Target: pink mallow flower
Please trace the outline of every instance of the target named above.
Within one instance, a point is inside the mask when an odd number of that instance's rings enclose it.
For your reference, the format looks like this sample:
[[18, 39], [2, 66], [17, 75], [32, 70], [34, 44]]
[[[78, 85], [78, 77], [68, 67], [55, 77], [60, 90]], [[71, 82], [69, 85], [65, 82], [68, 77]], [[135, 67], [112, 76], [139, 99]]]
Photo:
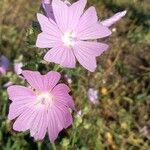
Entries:
[[9, 62], [8, 58], [2, 55], [0, 58], [0, 75], [3, 74], [5, 74], [9, 66]]
[[59, 81], [61, 76], [58, 72], [52, 71], [49, 72], [45, 75], [41, 75], [39, 72], [35, 71], [36, 72], [32, 71], [25, 70], [27, 71], [22, 71], [22, 73], [24, 77], [28, 82], [32, 88], [27, 87], [18, 85], [15, 85], [8, 87], [8, 91], [9, 99], [13, 101], [10, 105], [8, 117], [9, 121], [10, 120], [16, 119], [13, 125], [13, 129], [17, 131], [23, 131], [30, 130], [30, 133], [32, 137], [36, 140], [42, 140], [45, 136], [48, 130], [48, 134], [51, 142], [54, 142], [57, 137], [59, 133], [62, 129], [67, 128], [72, 124], [72, 117], [70, 112], [70, 108], [74, 110], [74, 103], [72, 97], [68, 94], [71, 90], [64, 84], [58, 84], [58, 80]]
[[64, 67], [70, 68], [74, 68], [76, 64], [76, 58], [81, 65], [89, 71], [94, 72], [96, 68], [96, 57], [102, 54], [108, 47], [108, 45], [103, 43], [97, 42], [94, 40], [101, 38], [109, 36], [112, 32], [107, 27], [99, 23], [95, 8], [91, 7], [84, 12], [84, 10], [87, 0], [80, 0], [76, 2], [69, 6], [64, 2], [60, 0], [52, 0], [52, 8], [55, 20], [55, 21], [41, 14], [36, 14], [41, 27], [42, 32], [37, 36], [36, 46], [40, 48], [51, 48], [44, 57], [45, 61], [52, 62], [59, 64]]

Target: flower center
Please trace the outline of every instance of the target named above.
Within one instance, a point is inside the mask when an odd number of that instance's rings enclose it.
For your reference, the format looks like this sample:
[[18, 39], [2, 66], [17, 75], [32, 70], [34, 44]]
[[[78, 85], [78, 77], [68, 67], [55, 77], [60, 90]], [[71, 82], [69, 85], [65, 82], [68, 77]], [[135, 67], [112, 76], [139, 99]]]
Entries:
[[37, 96], [36, 105], [49, 107], [52, 103], [53, 101], [53, 97], [50, 93], [46, 92], [42, 92], [44, 93], [37, 94]]
[[65, 46], [70, 47], [72, 47], [74, 44], [75, 40], [75, 36], [73, 32], [67, 32], [63, 34], [62, 38], [62, 42], [63, 42]]

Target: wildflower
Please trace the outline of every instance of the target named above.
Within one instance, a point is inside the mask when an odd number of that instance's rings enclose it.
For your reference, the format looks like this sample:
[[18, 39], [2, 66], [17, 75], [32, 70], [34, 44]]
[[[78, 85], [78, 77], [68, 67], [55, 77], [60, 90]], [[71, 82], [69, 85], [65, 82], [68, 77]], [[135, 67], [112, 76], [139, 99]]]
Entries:
[[60, 0], [52, 0], [52, 7], [55, 19], [55, 21], [41, 14], [37, 14], [38, 20], [41, 26], [42, 33], [39, 34], [36, 42], [36, 46], [40, 48], [53, 48], [48, 51], [44, 57], [45, 61], [52, 62], [59, 64], [64, 67], [74, 68], [76, 64], [76, 58], [82, 66], [92, 72], [94, 72], [96, 68], [96, 57], [102, 54], [108, 47], [108, 45], [103, 43], [91, 41], [91, 40], [95, 40], [101, 38], [109, 36], [111, 32], [108, 28], [99, 23], [95, 8], [91, 7], [83, 13], [87, 0], [80, 0], [76, 2], [69, 6], [64, 2]]
[[71, 84], [72, 82], [71, 76], [70, 78], [66, 73], [64, 76], [64, 77], [68, 84]]
[[125, 10], [126, 11], [122, 11], [117, 13], [113, 16], [108, 19], [107, 18], [106, 20], [99, 22], [105, 26], [109, 27], [118, 21], [124, 16], [126, 15], [127, 11]]
[[14, 70], [17, 75], [20, 75], [21, 74], [23, 70], [22, 71], [23, 63], [21, 62], [19, 63], [14, 63]]
[[5, 74], [9, 66], [9, 60], [7, 59], [8, 58], [2, 55], [0, 58], [0, 74]]
[[17, 118], [13, 125], [13, 129], [17, 131], [23, 131], [30, 130], [31, 137], [32, 136], [33, 136], [35, 140], [41, 140], [44, 138], [47, 131], [51, 142], [55, 142], [54, 141], [57, 137], [60, 131], [64, 128], [66, 128], [72, 124], [72, 117], [70, 112], [69, 109], [74, 109], [74, 103], [71, 96], [68, 94], [70, 90], [65, 84], [57, 84], [60, 79], [60, 74], [57, 72], [51, 71], [46, 74], [47, 75], [42, 75], [38, 72], [30, 71], [28, 71], [27, 70], [22, 72], [22, 73], [24, 77], [28, 82], [32, 88], [25, 87], [23, 86], [15, 85], [8, 87], [8, 91], [9, 99], [13, 101], [10, 105], [8, 117], [9, 120], [13, 120], [13, 119]]
[[98, 91], [93, 89], [94, 88], [89, 88], [87, 95], [88, 93], [88, 97], [91, 103], [92, 102], [94, 104], [98, 104], [99, 103], [98, 100]]

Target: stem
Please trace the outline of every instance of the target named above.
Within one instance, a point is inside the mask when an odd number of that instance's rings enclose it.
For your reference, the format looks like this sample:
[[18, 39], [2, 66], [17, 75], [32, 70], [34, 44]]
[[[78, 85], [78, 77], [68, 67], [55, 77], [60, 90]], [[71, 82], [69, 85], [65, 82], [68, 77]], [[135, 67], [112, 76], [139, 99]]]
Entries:
[[74, 146], [76, 136], [77, 132], [77, 130], [75, 126], [74, 129], [72, 140], [71, 147], [72, 149]]
[[54, 71], [58, 71], [61, 67], [60, 65], [55, 64], [53, 69]]
[[39, 142], [37, 143], [38, 149], [39, 150], [43, 150], [41, 148], [42, 144], [43, 143]]
[[52, 148], [53, 150], [57, 150], [55, 143], [52, 143]]

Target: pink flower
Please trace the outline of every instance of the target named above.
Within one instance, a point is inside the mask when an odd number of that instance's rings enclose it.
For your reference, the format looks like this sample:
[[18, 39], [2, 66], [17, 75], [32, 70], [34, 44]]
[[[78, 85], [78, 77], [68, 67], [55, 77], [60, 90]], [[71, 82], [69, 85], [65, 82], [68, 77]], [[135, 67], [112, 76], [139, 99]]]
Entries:
[[24, 77], [28, 82], [32, 88], [25, 87], [23, 86], [15, 85], [8, 87], [8, 91], [9, 99], [13, 101], [10, 105], [8, 117], [9, 120], [13, 120], [13, 119], [17, 118], [13, 125], [13, 129], [17, 131], [23, 131], [30, 130], [30, 134], [36, 139], [34, 140], [41, 140], [44, 138], [47, 131], [51, 142], [55, 142], [54, 141], [57, 137], [60, 131], [64, 128], [66, 128], [72, 124], [72, 117], [69, 108], [74, 109], [74, 103], [71, 96], [68, 94], [70, 90], [65, 84], [58, 84], [58, 80], [59, 82], [61, 75], [57, 72], [51, 71], [46, 74], [47, 75], [42, 75], [38, 72], [30, 71], [23, 71], [22, 73]]
[[44, 57], [45, 61], [52, 62], [59, 64], [64, 67], [74, 68], [76, 64], [76, 58], [80, 63], [81, 65], [90, 71], [94, 72], [96, 68], [96, 57], [102, 54], [108, 47], [108, 45], [103, 43], [92, 41], [93, 40], [109, 36], [111, 32], [108, 28], [99, 23], [95, 8], [91, 7], [84, 12], [84, 10], [87, 0], [80, 0], [76, 2], [69, 6], [64, 2], [60, 0], [52, 0], [52, 7], [55, 19], [55, 21], [49, 18], [48, 18], [41, 14], [37, 14], [37, 18], [41, 26], [42, 33], [39, 34], [36, 42], [36, 46], [40, 48], [51, 48]]
[[9, 62], [8, 58], [2, 55], [0, 58], [0, 74], [5, 74], [9, 66]]
[[23, 70], [22, 71], [23, 63], [21, 62], [19, 63], [14, 63], [14, 70], [17, 75], [20, 75], [21, 74]]
[[106, 20], [99, 22], [105, 26], [109, 27], [118, 21], [124, 16], [126, 15], [127, 11], [125, 10], [126, 11], [119, 12], [117, 13], [113, 16], [108, 19], [107, 18]]

